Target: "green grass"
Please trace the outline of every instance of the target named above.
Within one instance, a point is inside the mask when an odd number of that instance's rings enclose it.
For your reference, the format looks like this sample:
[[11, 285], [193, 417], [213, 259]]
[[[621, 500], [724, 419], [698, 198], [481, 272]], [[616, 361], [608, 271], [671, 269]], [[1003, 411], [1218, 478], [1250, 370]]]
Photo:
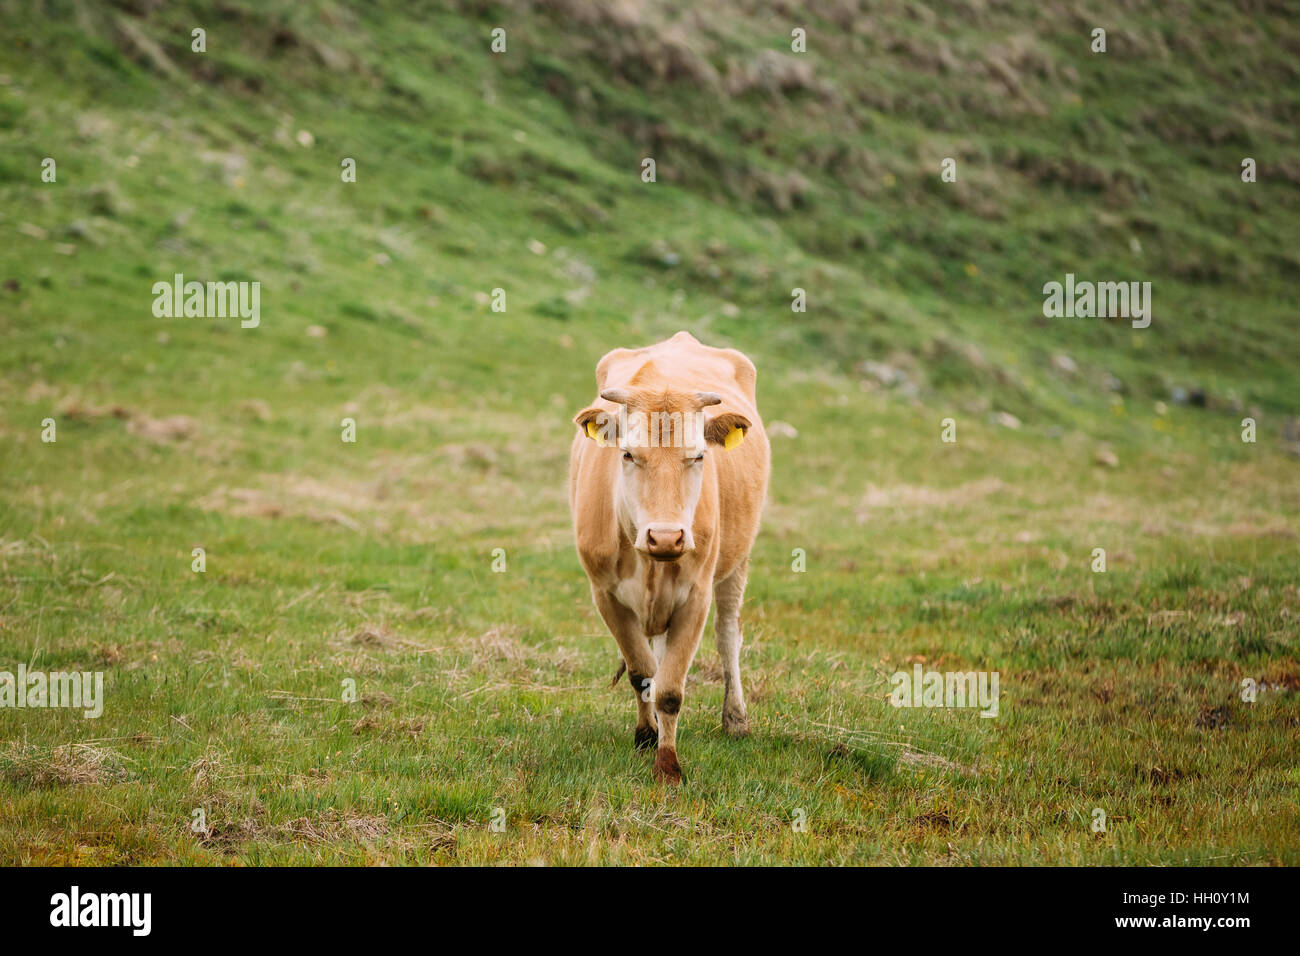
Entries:
[[[1086, 52], [1092, 19], [1030, 2], [933, 15], [912, 3], [786, 20], [730, 3], [679, 17], [649, 3], [627, 22], [573, 0], [542, 14], [491, 4], [170, 4], [143, 18], [123, 7], [51, 1], [38, 17], [0, 0], [0, 448], [0, 668], [104, 670], [107, 702], [97, 721], [63, 710], [0, 710], [0, 863], [1295, 863], [1299, 859], [1300, 483], [1282, 432], [1298, 408], [1294, 293], [1300, 240], [1295, 23], [1199, 2], [1095, 14], [1110, 29], [1107, 55]], [[746, 351], [759, 367], [761, 411], [798, 431], [775, 436], [772, 493], [752, 561], [742, 664], [754, 733], [736, 742], [720, 731], [721, 682], [709, 629], [687, 686], [679, 743], [686, 784], [659, 788], [631, 741], [634, 712], [572, 548], [565, 481], [572, 415], [592, 399], [594, 362], [610, 347], [651, 343], [680, 329]], [[1154, 324], [1041, 318], [1041, 286], [1066, 274], [1154, 282]], [[152, 317], [152, 284], [173, 275], [261, 281], [262, 324]], [[889, 675], [918, 661], [930, 669], [999, 671], [1001, 714], [891, 707]], [[769, 90], [759, 51], [784, 51], [797, 23], [809, 28], [809, 55]], [[864, 362], [889, 362], [910, 384], [881, 386]], [[1206, 407], [1173, 402], [1172, 389], [1205, 389]], [[509, 30], [506, 56], [486, 52], [496, 25]], [[938, 181], [942, 157], [958, 157], [958, 184]], [[1260, 182], [1239, 181], [1242, 156], [1259, 160]], [[208, 29], [208, 53], [188, 52], [192, 27]], [[182, 435], [153, 434], [169, 416], [186, 416]], [[358, 182], [339, 182], [343, 156], [357, 159]], [[659, 182], [640, 182], [645, 155], [657, 157]], [[809, 312], [790, 312], [792, 288], [807, 289]], [[1244, 416], [1257, 418], [1259, 442], [1239, 440]], [[44, 156], [57, 159], [58, 182], [39, 181]], [[957, 444], [938, 440], [946, 417], [957, 420]], [[339, 440], [344, 417], [357, 420], [357, 443]], [[1095, 547], [1107, 549], [1107, 573], [1089, 570]]]

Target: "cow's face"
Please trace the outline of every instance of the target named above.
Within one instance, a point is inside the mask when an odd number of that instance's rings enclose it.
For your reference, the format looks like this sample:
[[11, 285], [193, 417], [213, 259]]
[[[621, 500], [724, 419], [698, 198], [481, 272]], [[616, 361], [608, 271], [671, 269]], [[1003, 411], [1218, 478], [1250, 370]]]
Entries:
[[658, 561], [675, 561], [696, 548], [692, 528], [710, 454], [723, 454], [738, 443], [751, 423], [741, 415], [730, 413], [707, 418], [704, 409], [722, 402], [718, 394], [703, 392], [677, 393], [654, 392], [633, 388], [612, 388], [602, 391], [601, 397], [622, 407], [617, 417], [605, 416], [600, 409], [586, 409], [575, 420], [590, 438], [607, 447], [607, 453], [621, 456], [615, 499], [621, 521], [633, 536], [634, 549]]

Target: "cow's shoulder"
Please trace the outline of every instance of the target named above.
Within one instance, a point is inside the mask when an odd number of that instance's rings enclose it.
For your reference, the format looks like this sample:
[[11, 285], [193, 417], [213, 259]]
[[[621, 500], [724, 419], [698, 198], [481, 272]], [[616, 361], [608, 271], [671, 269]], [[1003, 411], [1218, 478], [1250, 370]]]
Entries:
[[753, 399], [756, 393], [756, 369], [752, 361], [743, 352], [728, 348], [715, 350], [727, 358], [733, 367], [735, 379], [747, 396]]
[[616, 449], [602, 448], [589, 439], [576, 435], [571, 452], [570, 499], [577, 547], [581, 561], [593, 577], [611, 573], [625, 544], [615, 517], [613, 492], [617, 454]]

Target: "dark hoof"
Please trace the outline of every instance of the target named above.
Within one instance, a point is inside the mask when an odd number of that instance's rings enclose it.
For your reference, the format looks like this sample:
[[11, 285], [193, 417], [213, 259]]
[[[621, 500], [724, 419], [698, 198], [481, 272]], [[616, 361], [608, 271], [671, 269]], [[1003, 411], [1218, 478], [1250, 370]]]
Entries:
[[658, 740], [658, 734], [655, 728], [648, 726], [640, 726], [635, 729], [634, 736], [634, 745], [636, 750], [641, 751], [657, 748]]
[[657, 753], [653, 769], [654, 779], [658, 782], [673, 785], [681, 783], [682, 779], [681, 769], [674, 750], [670, 748], [660, 748]]

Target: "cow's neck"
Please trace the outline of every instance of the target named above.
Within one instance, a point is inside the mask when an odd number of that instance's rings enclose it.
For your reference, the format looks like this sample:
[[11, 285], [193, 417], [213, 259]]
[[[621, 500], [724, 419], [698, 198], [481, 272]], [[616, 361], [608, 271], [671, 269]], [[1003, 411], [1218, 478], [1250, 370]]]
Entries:
[[643, 589], [645, 605], [638, 613], [645, 636], [651, 638], [666, 633], [669, 621], [679, 602], [681, 590], [679, 584], [683, 570], [681, 560], [674, 562], [661, 562], [637, 553], [637, 576]]

